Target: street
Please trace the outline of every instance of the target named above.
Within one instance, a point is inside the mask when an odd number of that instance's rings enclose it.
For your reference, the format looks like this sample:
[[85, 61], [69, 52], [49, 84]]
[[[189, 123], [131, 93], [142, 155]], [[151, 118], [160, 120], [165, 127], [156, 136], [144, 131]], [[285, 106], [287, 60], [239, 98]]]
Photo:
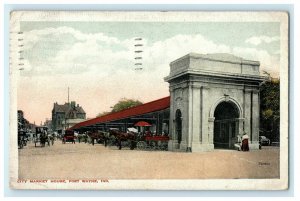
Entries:
[[193, 153], [178, 152], [158, 151], [150, 151], [130, 150], [126, 148], [119, 150], [115, 147], [104, 147], [101, 143], [94, 146], [90, 144], [80, 143], [73, 144], [69, 143], [63, 144], [59, 141], [55, 141], [54, 146], [38, 147], [34, 147], [34, 143], [30, 143], [22, 149], [19, 149], [19, 179], [223, 179], [246, 178], [279, 178], [279, 147], [267, 147], [263, 146], [262, 150], [255, 150], [248, 152], [241, 152], [233, 150], [229, 150], [217, 149], [211, 152]]

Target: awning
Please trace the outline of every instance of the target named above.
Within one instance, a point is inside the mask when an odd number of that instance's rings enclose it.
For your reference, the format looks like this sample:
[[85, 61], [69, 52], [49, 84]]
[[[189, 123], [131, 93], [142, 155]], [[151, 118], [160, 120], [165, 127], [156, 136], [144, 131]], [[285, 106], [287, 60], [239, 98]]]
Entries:
[[143, 121], [140, 121], [138, 122], [133, 126], [147, 127], [151, 126], [152, 125], [147, 122]]
[[106, 115], [91, 119], [84, 121], [80, 123], [76, 124], [72, 127], [70, 129], [74, 130], [98, 124], [103, 124], [108, 123], [114, 121], [120, 120], [137, 116], [166, 109], [170, 107], [170, 96], [164, 98], [153, 101], [140, 105], [130, 108], [122, 110], [118, 112], [110, 113]]
[[139, 131], [135, 128], [127, 128], [128, 131], [136, 133]]

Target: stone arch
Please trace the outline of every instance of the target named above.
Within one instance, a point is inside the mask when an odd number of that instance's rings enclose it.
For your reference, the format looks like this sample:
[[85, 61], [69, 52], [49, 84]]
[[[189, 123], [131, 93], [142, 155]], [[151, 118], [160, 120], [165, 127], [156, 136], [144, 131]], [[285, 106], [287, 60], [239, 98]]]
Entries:
[[220, 98], [211, 106], [209, 113], [209, 118], [214, 118], [214, 113], [217, 106], [222, 102], [229, 102], [235, 105], [238, 110], [239, 113], [239, 117], [242, 118], [243, 116], [243, 112], [242, 108], [238, 102], [238, 101], [231, 97], [227, 96], [224, 96]]
[[228, 96], [225, 96], [218, 99], [211, 107], [209, 113], [210, 125], [211, 141], [214, 145], [215, 148], [234, 148], [235, 139], [238, 135], [240, 131], [243, 126], [243, 124], [241, 120], [243, 116], [243, 112], [241, 107], [239, 103], [234, 99]]

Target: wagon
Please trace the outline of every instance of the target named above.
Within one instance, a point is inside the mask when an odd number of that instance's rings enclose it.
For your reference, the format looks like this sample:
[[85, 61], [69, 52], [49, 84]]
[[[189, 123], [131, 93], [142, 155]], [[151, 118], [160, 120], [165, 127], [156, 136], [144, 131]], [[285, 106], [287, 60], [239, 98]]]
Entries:
[[46, 127], [41, 126], [37, 126], [36, 129], [36, 131], [34, 135], [33, 136], [33, 140], [35, 144], [35, 148], [36, 147], [38, 143], [42, 146], [40, 147], [44, 147], [47, 141], [48, 146], [50, 146], [50, 141], [48, 137], [47, 130], [48, 132], [48, 128]]
[[168, 146], [169, 136], [161, 135], [153, 135], [155, 136], [147, 135], [149, 136], [144, 136], [140, 137], [139, 141], [137, 143], [137, 148], [140, 150], [168, 150]]
[[62, 143], [65, 144], [67, 142], [71, 142], [75, 144], [75, 135], [73, 130], [66, 130], [64, 135], [62, 139]]
[[27, 145], [27, 136], [25, 131], [21, 130], [19, 131], [18, 132], [18, 148], [22, 149], [23, 147]]

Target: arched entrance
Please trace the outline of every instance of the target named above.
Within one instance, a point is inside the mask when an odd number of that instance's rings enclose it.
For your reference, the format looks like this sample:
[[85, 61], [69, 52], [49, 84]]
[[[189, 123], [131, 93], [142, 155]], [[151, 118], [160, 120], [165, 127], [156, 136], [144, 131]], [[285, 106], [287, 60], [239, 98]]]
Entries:
[[178, 144], [180, 144], [182, 140], [182, 115], [180, 110], [178, 108], [176, 111], [176, 121], [175, 119], [176, 123], [176, 137]]
[[239, 117], [239, 111], [236, 105], [232, 102], [228, 102], [222, 101], [224, 102], [219, 103], [214, 112], [215, 121], [214, 122], [214, 147], [217, 148], [232, 148], [235, 141], [235, 139], [238, 133], [239, 123], [238, 119]]

